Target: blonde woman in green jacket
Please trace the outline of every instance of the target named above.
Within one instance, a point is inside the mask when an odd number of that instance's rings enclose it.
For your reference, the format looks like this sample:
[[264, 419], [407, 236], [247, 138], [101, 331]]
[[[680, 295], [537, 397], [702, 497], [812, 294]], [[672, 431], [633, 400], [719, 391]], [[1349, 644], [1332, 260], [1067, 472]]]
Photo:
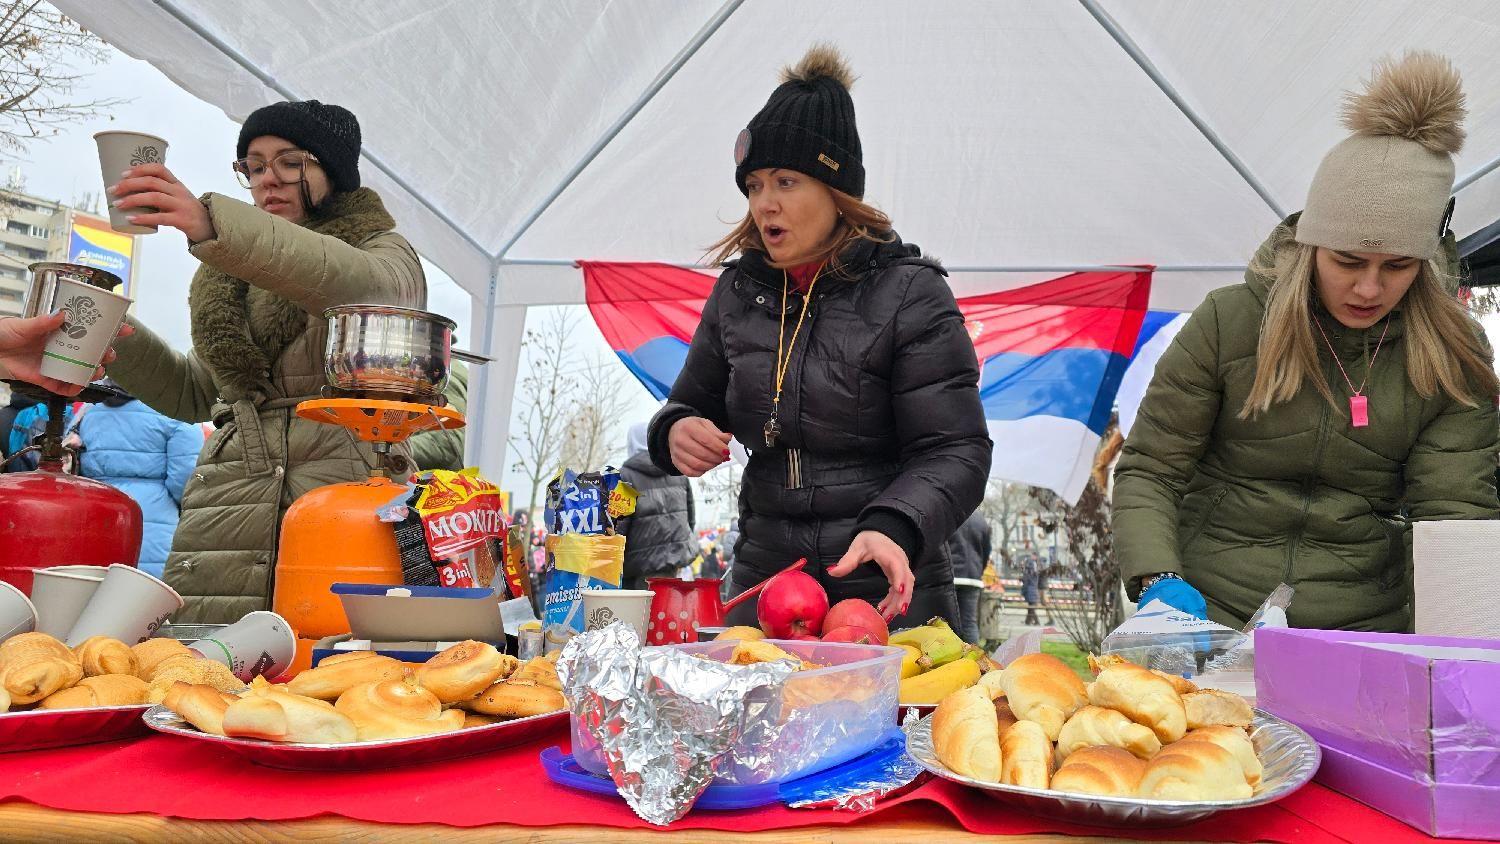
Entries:
[[176, 228], [187, 236], [190, 251], [201, 263], [189, 293], [193, 349], [181, 355], [145, 328], [116, 344], [118, 359], [107, 368], [113, 378], [148, 405], [175, 419], [216, 424], [182, 497], [182, 513], [164, 576], [188, 601], [174, 622], [231, 623], [250, 611], [270, 608], [281, 517], [296, 498], [317, 486], [366, 478], [374, 456], [341, 428], [298, 419], [292, 410], [300, 400], [317, 397], [322, 386], [327, 329], [322, 313], [331, 306], [358, 302], [425, 308], [427, 288], [418, 258], [373, 190], [359, 186], [360, 131], [355, 115], [337, 106], [307, 101], [279, 103], [252, 112], [240, 132], [234, 171], [255, 204], [212, 193], [198, 198], [160, 164], [142, 165], [127, 170], [112, 191], [119, 209], [155, 208], [130, 217], [138, 223]]
[[1325, 156], [1314, 178], [1305, 210], [1279, 226], [1255, 256], [1244, 284], [1216, 291], [1196, 310], [1160, 361], [1118, 465], [1113, 502], [1115, 543], [1129, 595], [1144, 604], [1153, 598], [1239, 628], [1280, 581], [1297, 589], [1288, 619], [1296, 627], [1404, 632], [1410, 626], [1409, 521], [1500, 518], [1494, 478], [1500, 430], [1490, 349], [1447, 285], [1454, 267], [1453, 236], [1444, 234], [1464, 111], [1458, 75], [1444, 58], [1414, 53], [1398, 62], [1383, 62], [1364, 94], [1348, 99], [1344, 117], [1353, 134]]

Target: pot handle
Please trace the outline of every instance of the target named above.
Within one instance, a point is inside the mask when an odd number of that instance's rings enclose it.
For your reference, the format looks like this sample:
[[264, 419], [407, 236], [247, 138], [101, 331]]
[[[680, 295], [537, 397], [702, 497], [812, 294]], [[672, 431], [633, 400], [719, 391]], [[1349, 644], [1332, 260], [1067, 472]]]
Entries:
[[[723, 605], [723, 610], [726, 614], [741, 603], [756, 595], [776, 576], [774, 575], [731, 599]], [[783, 571], [777, 573], [778, 575], [790, 571], [799, 571], [807, 564], [806, 558], [802, 558]]]
[[492, 362], [493, 358], [487, 356], [464, 350], [456, 349], [450, 349], [450, 355], [463, 361], [472, 364], [482, 365]]

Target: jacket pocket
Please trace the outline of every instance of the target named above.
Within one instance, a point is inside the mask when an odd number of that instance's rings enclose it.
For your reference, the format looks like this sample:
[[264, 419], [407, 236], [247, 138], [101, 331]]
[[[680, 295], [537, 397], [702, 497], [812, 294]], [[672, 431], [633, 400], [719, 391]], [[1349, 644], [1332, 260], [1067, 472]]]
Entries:
[[1227, 486], [1220, 485], [1208, 495], [1208, 503], [1203, 506], [1203, 510], [1194, 521], [1192, 528], [1179, 542], [1179, 549], [1184, 550], [1203, 533], [1213, 515], [1229, 491]]
[[1378, 522], [1387, 542], [1387, 552], [1381, 570], [1375, 573], [1383, 590], [1387, 590], [1399, 586], [1406, 577], [1408, 565], [1407, 541], [1411, 526], [1408, 520], [1397, 515], [1380, 513], [1372, 510], [1371, 516]]

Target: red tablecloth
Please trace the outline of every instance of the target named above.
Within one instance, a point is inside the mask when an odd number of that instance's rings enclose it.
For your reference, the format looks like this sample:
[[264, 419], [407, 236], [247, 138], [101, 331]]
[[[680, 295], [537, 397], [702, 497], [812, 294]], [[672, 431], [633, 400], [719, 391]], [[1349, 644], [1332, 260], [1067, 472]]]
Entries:
[[[0, 755], [0, 800], [23, 800], [56, 809], [108, 813], [144, 813], [201, 820], [294, 819], [329, 814], [382, 823], [438, 823], [464, 827], [501, 823], [529, 826], [554, 826], [580, 823], [619, 828], [647, 827], [621, 800], [578, 793], [551, 784], [543, 773], [537, 756], [545, 746], [567, 742], [565, 729], [549, 739], [483, 756], [407, 768], [333, 774], [282, 771], [258, 766], [222, 749], [180, 737], [156, 736], [124, 742]], [[1401, 823], [1315, 784], [1274, 805], [1225, 813], [1193, 825], [1163, 830], [1103, 829], [1038, 818], [946, 781], [935, 780], [866, 814], [771, 807], [741, 812], [693, 812], [672, 827], [748, 831], [865, 821], [902, 805], [901, 814], [945, 812], [971, 832], [994, 834], [1061, 833], [1083, 835], [1112, 834], [1159, 840], [1279, 841], [1312, 844], [1319, 842], [1432, 841]]]

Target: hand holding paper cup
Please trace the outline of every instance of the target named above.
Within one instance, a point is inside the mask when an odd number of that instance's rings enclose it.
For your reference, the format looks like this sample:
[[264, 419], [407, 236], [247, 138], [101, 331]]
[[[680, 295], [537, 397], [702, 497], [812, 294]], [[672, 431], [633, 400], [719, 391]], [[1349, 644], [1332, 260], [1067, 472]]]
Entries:
[[278, 614], [267, 611], [256, 611], [248, 614], [236, 623], [216, 632], [213, 636], [192, 642], [189, 647], [207, 658], [224, 664], [240, 679], [248, 683], [258, 675], [274, 680], [290, 666], [296, 650], [296, 638], [288, 622]]
[[61, 326], [48, 335], [42, 352], [43, 358], [38, 370], [42, 376], [71, 384], [85, 385], [92, 381], [121, 328], [132, 300], [66, 276], [60, 276], [48, 292], [50, 301], [39, 303], [46, 313], [61, 311], [65, 317]]
[[650, 606], [654, 593], [648, 590], [602, 589], [585, 589], [581, 591], [585, 616], [585, 630], [601, 629], [616, 621], [627, 621], [636, 632], [642, 644], [646, 643]]
[[[147, 134], [125, 131], [108, 131], [95, 133], [104, 185], [107, 189], [119, 182], [123, 172], [132, 167], [149, 163], [165, 163], [168, 144], [163, 138]], [[111, 206], [109, 212], [111, 227], [116, 231], [129, 234], [150, 234], [157, 231], [157, 226], [144, 226], [130, 222], [129, 216], [147, 213], [155, 213], [156, 209], [143, 206], [129, 209], [119, 209]]]
[[183, 599], [167, 584], [133, 567], [117, 564], [110, 566], [108, 572], [74, 624], [65, 641], [69, 647], [75, 647], [92, 636], [108, 636], [132, 645], [145, 641], [155, 633], [171, 614], [185, 605]]

